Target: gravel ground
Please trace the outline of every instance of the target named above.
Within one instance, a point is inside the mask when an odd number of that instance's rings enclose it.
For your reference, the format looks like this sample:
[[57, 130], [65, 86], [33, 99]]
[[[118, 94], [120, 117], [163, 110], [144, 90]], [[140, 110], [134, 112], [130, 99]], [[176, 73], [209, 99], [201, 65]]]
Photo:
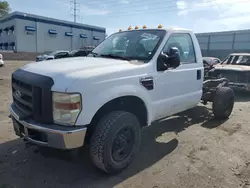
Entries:
[[96, 169], [91, 163], [87, 153], [87, 148], [83, 149], [79, 156], [72, 155], [72, 152], [66, 152], [30, 146], [25, 143], [14, 135], [12, 125], [9, 116], [8, 108], [11, 101], [10, 77], [12, 71], [25, 63], [21, 62], [6, 62], [6, 66], [0, 69], [0, 77], [4, 78], [0, 82], [1, 99], [0, 120], [0, 188], [16, 187], [27, 188], [53, 187], [54, 188], [75, 187], [73, 188], [88, 187], [102, 188], [111, 187], [127, 187], [164, 188], [195, 187], [199, 188], [203, 187], [210, 188], [218, 187], [225, 188], [236, 188], [240, 187], [245, 188], [250, 187], [250, 146], [248, 145], [250, 141], [250, 126], [248, 122], [250, 121], [250, 98], [245, 95], [238, 96], [231, 118], [224, 122], [215, 121], [210, 110], [210, 106], [199, 106], [193, 109], [167, 119], [143, 130], [143, 136], [140, 151], [135, 161], [123, 172], [114, 176], [109, 176]]

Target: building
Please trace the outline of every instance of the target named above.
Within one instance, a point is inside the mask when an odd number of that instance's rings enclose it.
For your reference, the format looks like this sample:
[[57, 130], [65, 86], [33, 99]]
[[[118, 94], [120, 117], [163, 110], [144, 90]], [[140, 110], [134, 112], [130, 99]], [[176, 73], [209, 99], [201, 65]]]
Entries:
[[250, 53], [250, 30], [239, 30], [237, 31], [230, 31], [220, 32], [204, 33], [200, 33], [196, 34], [198, 40], [202, 51], [202, 55], [205, 56], [211, 56], [218, 57], [222, 59], [223, 59], [231, 53], [236, 53], [238, 52], [243, 53], [245, 52]]
[[0, 20], [0, 49], [5, 50], [21, 52], [38, 52], [40, 53], [53, 51], [58, 50], [71, 50], [83, 47], [84, 46], [92, 46], [96, 45], [105, 39], [106, 29], [104, 28], [88, 25], [65, 21], [55, 19], [51, 18], [45, 17], [19, 12], [13, 12], [6, 17]]

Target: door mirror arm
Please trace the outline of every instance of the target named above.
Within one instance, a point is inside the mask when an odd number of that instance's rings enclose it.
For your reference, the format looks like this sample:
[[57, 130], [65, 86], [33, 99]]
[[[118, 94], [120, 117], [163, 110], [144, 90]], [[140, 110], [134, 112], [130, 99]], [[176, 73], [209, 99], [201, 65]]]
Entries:
[[157, 69], [160, 69], [157, 71], [163, 71], [169, 69], [170, 66], [168, 62], [169, 60], [169, 56], [165, 53], [162, 51], [159, 56], [157, 60]]

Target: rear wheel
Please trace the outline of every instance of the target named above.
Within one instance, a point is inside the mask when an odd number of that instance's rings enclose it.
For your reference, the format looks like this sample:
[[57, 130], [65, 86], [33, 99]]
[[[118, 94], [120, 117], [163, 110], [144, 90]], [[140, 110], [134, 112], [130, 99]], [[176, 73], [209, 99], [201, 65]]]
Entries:
[[95, 166], [107, 173], [116, 173], [126, 168], [133, 160], [138, 150], [141, 138], [141, 133], [140, 124], [137, 118], [134, 114], [128, 112], [120, 111], [114, 111], [107, 115], [102, 118], [99, 122], [90, 140], [90, 155], [91, 159]]
[[212, 107], [215, 118], [220, 119], [226, 119], [230, 116], [234, 106], [234, 99], [235, 97], [234, 92], [231, 88], [227, 87], [221, 87], [217, 89], [215, 93], [213, 102]]

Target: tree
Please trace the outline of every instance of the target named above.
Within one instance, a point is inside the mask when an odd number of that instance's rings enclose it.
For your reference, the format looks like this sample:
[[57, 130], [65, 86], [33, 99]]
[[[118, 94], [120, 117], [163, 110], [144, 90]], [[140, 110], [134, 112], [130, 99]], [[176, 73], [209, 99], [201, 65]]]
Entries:
[[9, 3], [6, 1], [0, 1], [0, 18], [4, 17], [4, 16], [8, 15], [11, 10], [9, 6]]

